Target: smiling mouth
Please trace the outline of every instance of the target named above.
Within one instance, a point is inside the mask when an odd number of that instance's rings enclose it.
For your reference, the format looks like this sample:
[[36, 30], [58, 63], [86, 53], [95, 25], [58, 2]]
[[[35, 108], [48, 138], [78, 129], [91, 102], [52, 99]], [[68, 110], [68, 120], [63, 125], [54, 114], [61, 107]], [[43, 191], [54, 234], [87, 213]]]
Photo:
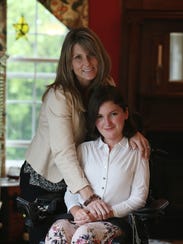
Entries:
[[108, 128], [104, 128], [105, 131], [109, 131], [115, 129], [112, 127]]
[[89, 68], [91, 69], [83, 69], [83, 72], [93, 72], [94, 70], [94, 68]]

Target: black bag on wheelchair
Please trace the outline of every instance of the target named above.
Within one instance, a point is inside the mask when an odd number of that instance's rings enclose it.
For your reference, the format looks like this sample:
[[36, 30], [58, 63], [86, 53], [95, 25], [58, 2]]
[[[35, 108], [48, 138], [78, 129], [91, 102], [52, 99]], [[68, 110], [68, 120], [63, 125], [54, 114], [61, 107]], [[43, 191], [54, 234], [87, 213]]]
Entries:
[[60, 193], [48, 193], [50, 194], [43, 195], [37, 198], [36, 198], [34, 202], [30, 202], [20, 197], [16, 197], [18, 211], [22, 213], [24, 218], [25, 218], [26, 225], [30, 227], [48, 218], [52, 218], [56, 215], [65, 213], [66, 211], [66, 207], [64, 201], [64, 196]]

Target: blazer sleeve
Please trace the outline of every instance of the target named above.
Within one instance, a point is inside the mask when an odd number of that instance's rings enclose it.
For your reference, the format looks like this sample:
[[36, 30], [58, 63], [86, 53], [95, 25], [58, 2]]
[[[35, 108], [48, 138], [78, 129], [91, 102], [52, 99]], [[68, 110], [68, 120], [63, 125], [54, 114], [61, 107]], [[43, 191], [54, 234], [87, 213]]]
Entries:
[[49, 132], [49, 138], [51, 150], [57, 167], [64, 179], [70, 191], [74, 193], [78, 192], [80, 190], [89, 184], [81, 168], [77, 157], [76, 150], [76, 144], [74, 134], [75, 134], [72, 122], [72, 101], [68, 102], [64, 94], [61, 92], [56, 91], [56, 92], [52, 91], [52, 94], [47, 98], [46, 105], [46, 111], [48, 120]]

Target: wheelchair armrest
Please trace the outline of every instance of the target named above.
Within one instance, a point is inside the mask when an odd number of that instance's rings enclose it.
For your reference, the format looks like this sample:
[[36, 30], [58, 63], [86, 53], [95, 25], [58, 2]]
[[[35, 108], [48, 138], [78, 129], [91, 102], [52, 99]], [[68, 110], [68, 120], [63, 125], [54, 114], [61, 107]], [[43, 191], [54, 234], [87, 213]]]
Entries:
[[34, 200], [36, 201], [30, 202], [20, 197], [16, 197], [17, 207], [18, 211], [22, 213], [22, 214], [25, 219], [25, 225], [29, 227], [34, 227], [32, 226], [40, 222], [54, 218], [56, 215], [65, 213], [66, 211], [66, 207], [64, 203], [64, 199], [62, 194], [58, 193], [51, 193], [39, 197]]
[[152, 200], [151, 203], [148, 204], [144, 207], [137, 210], [133, 212], [134, 215], [142, 218], [153, 218], [160, 214], [162, 214], [164, 209], [169, 205], [169, 204], [168, 200], [164, 199], [155, 199], [157, 200]]
[[32, 202], [34, 203], [29, 202], [24, 199], [20, 197], [17, 197], [16, 200], [17, 204], [17, 208], [20, 213], [22, 213], [23, 217], [27, 220], [26, 223], [26, 225], [31, 227], [35, 221], [37, 221], [39, 213], [39, 209], [37, 207], [36, 203]]

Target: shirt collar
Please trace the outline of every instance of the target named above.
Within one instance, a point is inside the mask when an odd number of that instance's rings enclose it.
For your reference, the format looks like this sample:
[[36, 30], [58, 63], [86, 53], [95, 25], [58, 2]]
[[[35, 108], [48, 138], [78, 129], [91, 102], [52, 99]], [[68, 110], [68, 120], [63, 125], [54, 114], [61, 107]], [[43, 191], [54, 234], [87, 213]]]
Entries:
[[[128, 146], [128, 138], [124, 137], [120, 140], [122, 141], [120, 141], [114, 146], [117, 147], [124, 147]], [[98, 147], [99, 148], [106, 147], [107, 146], [106, 142], [105, 144], [100, 136], [96, 141], [97, 141]]]

